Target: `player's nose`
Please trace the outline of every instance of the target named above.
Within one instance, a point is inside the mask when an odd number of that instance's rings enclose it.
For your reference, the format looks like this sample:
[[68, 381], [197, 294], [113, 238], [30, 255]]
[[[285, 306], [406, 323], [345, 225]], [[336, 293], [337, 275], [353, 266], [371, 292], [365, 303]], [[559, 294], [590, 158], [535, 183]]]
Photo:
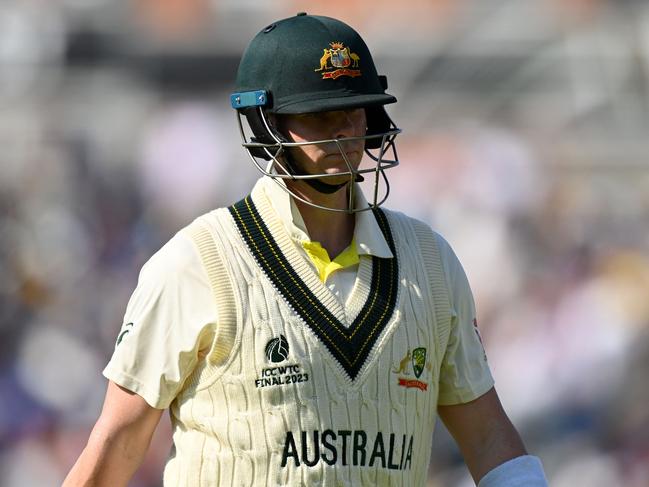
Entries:
[[364, 117], [364, 110], [345, 110], [343, 111], [337, 112], [333, 126], [334, 132], [334, 138], [342, 138], [353, 137], [363, 135], [362, 131], [364, 128], [364, 120], [360, 120]]

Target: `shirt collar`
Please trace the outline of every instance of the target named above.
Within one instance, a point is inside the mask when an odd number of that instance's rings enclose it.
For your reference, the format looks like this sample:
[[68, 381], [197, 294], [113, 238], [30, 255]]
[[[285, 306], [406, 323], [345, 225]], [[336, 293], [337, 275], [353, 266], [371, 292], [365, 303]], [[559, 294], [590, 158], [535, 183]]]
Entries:
[[[284, 182], [277, 178], [271, 178], [263, 175], [255, 185], [265, 193], [293, 240], [299, 242], [310, 241], [306, 226], [294, 200], [285, 189]], [[358, 255], [370, 255], [382, 258], [392, 258], [393, 255], [372, 211], [355, 212], [356, 220], [354, 234], [354, 239]], [[362, 207], [369, 206], [359, 186], [356, 185], [356, 204]]]

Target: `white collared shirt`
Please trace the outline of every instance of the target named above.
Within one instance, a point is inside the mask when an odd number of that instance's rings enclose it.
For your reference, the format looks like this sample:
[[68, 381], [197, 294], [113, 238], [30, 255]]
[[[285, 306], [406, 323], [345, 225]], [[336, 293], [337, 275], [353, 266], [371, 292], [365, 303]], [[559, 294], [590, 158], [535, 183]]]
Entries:
[[[305, 223], [293, 198], [286, 190], [283, 181], [262, 176], [257, 183], [264, 191], [292, 239], [311, 265], [314, 272], [318, 272], [316, 266], [311, 260], [301, 243], [311, 241]], [[365, 259], [374, 256], [390, 259], [393, 255], [374, 216], [371, 211], [355, 212], [354, 240], [359, 259]], [[338, 270], [330, 275], [325, 283], [342, 304], [347, 303], [355, 282], [358, 269], [358, 264]], [[356, 191], [356, 203], [358, 207], [365, 207], [369, 205], [357, 184]]]

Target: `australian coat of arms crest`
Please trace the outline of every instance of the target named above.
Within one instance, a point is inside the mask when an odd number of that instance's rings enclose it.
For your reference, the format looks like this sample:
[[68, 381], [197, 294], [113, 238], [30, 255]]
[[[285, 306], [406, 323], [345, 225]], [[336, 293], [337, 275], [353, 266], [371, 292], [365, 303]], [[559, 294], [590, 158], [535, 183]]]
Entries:
[[345, 47], [343, 43], [339, 42], [330, 42], [330, 48], [323, 49], [323, 54], [320, 60], [320, 67], [314, 70], [316, 72], [322, 72], [322, 79], [335, 79], [341, 76], [347, 76], [354, 77], [361, 76], [361, 71], [359, 68], [360, 57], [355, 53], [351, 51], [349, 47]]

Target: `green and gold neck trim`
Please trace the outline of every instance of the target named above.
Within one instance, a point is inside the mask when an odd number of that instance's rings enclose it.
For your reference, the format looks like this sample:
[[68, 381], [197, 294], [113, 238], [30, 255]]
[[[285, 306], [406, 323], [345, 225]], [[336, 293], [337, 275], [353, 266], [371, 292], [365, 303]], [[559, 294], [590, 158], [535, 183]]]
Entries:
[[302, 319], [315, 335], [321, 341], [351, 379], [356, 379], [377, 340], [393, 315], [397, 302], [399, 270], [394, 242], [386, 216], [380, 209], [372, 210], [394, 257], [389, 259], [372, 256], [372, 266], [369, 292], [362, 308], [349, 327], [341, 322], [341, 313], [332, 313], [332, 303], [321, 293], [313, 292], [317, 284], [324, 288], [316, 276], [317, 283], [307, 283], [290, 260], [249, 196], [228, 208], [243, 240], [261, 269], [294, 312]]

